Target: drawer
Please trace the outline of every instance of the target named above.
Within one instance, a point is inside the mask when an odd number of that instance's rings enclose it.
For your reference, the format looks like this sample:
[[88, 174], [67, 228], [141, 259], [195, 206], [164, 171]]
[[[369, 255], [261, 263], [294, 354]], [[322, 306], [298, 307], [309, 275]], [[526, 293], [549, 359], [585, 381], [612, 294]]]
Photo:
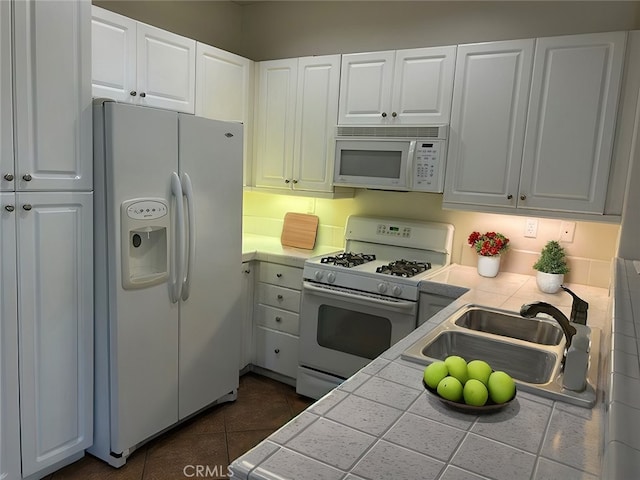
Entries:
[[301, 290], [302, 286], [302, 269], [294, 267], [270, 263], [260, 262], [259, 269], [258, 281], [294, 289]]
[[255, 334], [255, 364], [263, 368], [285, 375], [289, 377], [296, 378], [298, 366], [298, 337], [257, 326]]
[[279, 331], [298, 336], [299, 332], [299, 314], [279, 309], [259, 303], [256, 314], [256, 324]]
[[294, 290], [273, 285], [266, 283], [259, 283], [257, 287], [257, 302], [265, 305], [287, 310], [295, 312], [299, 312], [301, 296], [301, 292], [298, 290]]

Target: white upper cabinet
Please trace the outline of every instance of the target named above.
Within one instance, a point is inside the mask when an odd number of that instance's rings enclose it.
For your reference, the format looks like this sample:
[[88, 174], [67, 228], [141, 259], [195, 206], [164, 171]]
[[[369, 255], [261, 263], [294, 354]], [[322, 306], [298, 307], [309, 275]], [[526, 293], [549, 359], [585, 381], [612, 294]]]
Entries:
[[15, 183], [14, 174], [13, 124], [12, 91], [12, 71], [11, 64], [12, 52], [11, 11], [12, 3], [4, 1], [0, 3], [0, 191], [13, 191]]
[[[479, 209], [490, 207], [490, 211], [539, 213], [554, 212], [581, 214], [604, 214], [611, 163], [614, 131], [624, 58], [626, 32], [613, 32], [459, 46], [444, 196], [445, 207]], [[535, 41], [533, 61], [530, 54]]]
[[332, 192], [334, 144], [340, 71], [340, 55], [331, 55], [260, 62], [256, 122], [256, 142], [255, 146], [256, 166], [255, 186], [303, 191]]
[[577, 35], [537, 39], [525, 144], [518, 202], [518, 207], [526, 208], [603, 214], [610, 166], [626, 39], [626, 32]]
[[449, 123], [456, 52], [456, 46], [447, 46], [404, 50], [347, 54], [342, 56], [342, 74], [340, 84], [339, 117], [338, 123], [342, 125], [359, 124], [388, 125], [445, 124]]
[[93, 5], [92, 10], [92, 93], [95, 98], [109, 98], [122, 102], [131, 102], [138, 97], [130, 94], [137, 89], [136, 80], [136, 21]]
[[[90, 38], [90, 2], [64, 1], [18, 1], [14, 3], [14, 78], [21, 79], [14, 84], [15, 119], [14, 128], [16, 142], [14, 170], [5, 172], [13, 176], [14, 189], [22, 191], [65, 190], [91, 190], [93, 185], [92, 162], [92, 122], [90, 85], [84, 80], [90, 76], [91, 60], [90, 42], [84, 40]], [[4, 103], [1, 115], [5, 121]]]
[[196, 49], [196, 100], [195, 111], [196, 115], [218, 120], [239, 122], [243, 123], [244, 146], [243, 165], [243, 184], [247, 186], [250, 182], [251, 167], [250, 166], [252, 133], [254, 61], [214, 47], [198, 42]]
[[444, 199], [449, 202], [515, 207], [518, 187], [525, 132], [527, 106], [530, 88], [534, 43], [533, 39], [462, 45], [458, 47], [451, 119]]
[[101, 8], [92, 6], [92, 79], [94, 96], [111, 98], [118, 101], [134, 103], [188, 113], [195, 113], [195, 79], [196, 41], [191, 39], [136, 21]]

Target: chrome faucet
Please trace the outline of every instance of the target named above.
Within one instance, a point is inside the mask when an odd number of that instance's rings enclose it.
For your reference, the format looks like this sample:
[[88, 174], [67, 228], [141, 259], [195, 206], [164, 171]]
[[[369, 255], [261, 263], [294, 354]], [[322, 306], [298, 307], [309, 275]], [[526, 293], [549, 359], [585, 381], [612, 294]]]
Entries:
[[568, 318], [558, 309], [549, 303], [543, 302], [533, 302], [533, 303], [522, 305], [520, 311], [520, 315], [527, 318], [533, 318], [539, 313], [544, 313], [551, 316], [555, 320], [558, 322], [564, 333], [566, 340], [565, 348], [568, 349], [571, 344], [572, 338], [576, 333], [576, 328], [572, 326]]
[[571, 315], [570, 316], [570, 321], [578, 324], [585, 325], [587, 324], [587, 312], [589, 304], [587, 302], [580, 298], [573, 292], [569, 289], [563, 285], [561, 285], [561, 288], [572, 296], [573, 298]]

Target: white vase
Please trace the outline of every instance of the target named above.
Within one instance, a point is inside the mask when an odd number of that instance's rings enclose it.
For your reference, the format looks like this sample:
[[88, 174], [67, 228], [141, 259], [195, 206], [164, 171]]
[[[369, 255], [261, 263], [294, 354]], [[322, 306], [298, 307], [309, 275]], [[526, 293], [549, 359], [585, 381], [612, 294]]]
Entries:
[[500, 265], [500, 256], [485, 256], [479, 255], [478, 257], [477, 270], [479, 275], [485, 277], [495, 277], [498, 273]]
[[542, 292], [551, 294], [556, 293], [559, 289], [564, 280], [564, 274], [554, 274], [546, 273], [538, 271], [536, 277], [536, 282], [538, 287]]

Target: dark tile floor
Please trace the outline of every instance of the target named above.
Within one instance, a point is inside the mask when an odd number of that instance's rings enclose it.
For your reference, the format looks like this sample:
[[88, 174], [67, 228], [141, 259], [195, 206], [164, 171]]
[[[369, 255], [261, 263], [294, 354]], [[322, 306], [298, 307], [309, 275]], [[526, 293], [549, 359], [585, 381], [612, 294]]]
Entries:
[[253, 373], [241, 376], [237, 401], [215, 406], [173, 430], [153, 440], [133, 453], [123, 467], [116, 469], [90, 455], [46, 477], [46, 480], [172, 480], [189, 478], [226, 478], [228, 464], [257, 444], [310, 405], [313, 401], [297, 394], [292, 387]]

